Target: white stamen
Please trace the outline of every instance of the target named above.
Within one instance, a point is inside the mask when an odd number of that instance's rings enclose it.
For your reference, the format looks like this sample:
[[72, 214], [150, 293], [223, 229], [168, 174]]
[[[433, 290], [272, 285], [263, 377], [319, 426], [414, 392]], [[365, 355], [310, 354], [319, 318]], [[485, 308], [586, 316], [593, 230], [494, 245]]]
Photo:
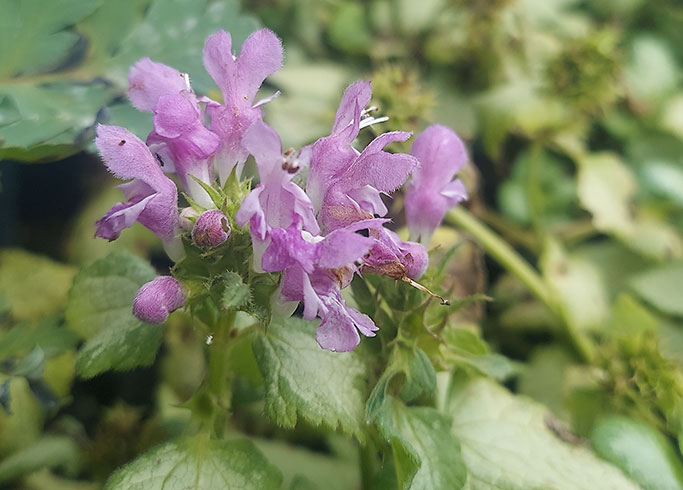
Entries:
[[211, 345], [213, 341], [213, 335], [208, 335], [206, 338], [206, 345]]
[[377, 118], [371, 117], [373, 116], [368, 116], [360, 121], [359, 128], [360, 129], [374, 125], [380, 123], [385, 122], [389, 120], [389, 117], [385, 116]]
[[319, 235], [315, 236], [314, 236], [310, 233], [304, 230], [301, 231], [302, 236], [307, 242], [312, 243], [318, 243], [324, 240], [324, 237]]
[[181, 73], [181, 75], [185, 82], [186, 89], [188, 92], [191, 91], [191, 87], [190, 78], [188, 73]]
[[361, 117], [364, 116], [365, 116], [371, 112], [378, 110], [378, 107], [374, 106], [371, 106], [366, 108], [361, 111]]

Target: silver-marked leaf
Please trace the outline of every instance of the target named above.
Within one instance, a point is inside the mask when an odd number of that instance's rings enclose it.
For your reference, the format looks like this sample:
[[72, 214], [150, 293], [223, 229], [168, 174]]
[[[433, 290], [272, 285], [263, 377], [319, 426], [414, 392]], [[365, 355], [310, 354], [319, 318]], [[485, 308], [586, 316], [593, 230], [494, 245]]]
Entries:
[[340, 425], [344, 432], [353, 434], [360, 439], [364, 438], [363, 426], [364, 422], [365, 384], [367, 365], [359, 352], [337, 353], [324, 350], [316, 343], [314, 336], [317, 323], [296, 318], [274, 318], [265, 333], [256, 337], [253, 347], [255, 355], [265, 381], [266, 397], [265, 410], [268, 416], [282, 426], [293, 427], [300, 416], [314, 425], [323, 424], [334, 429]]
[[546, 422], [548, 413], [545, 407], [530, 400], [512, 395], [504, 388], [484, 378], [474, 380], [459, 388], [453, 395], [447, 408], [453, 417], [453, 433], [460, 442], [462, 454], [470, 477], [469, 483], [472, 490], [543, 490], [551, 488], [557, 490], [594, 490], [597, 484], [601, 490], [635, 490], [640, 488], [625, 476], [619, 469], [600, 459], [586, 447], [565, 442], [549, 428]]
[[167, 443], [144, 454], [131, 463], [115, 472], [108, 480], [105, 489], [110, 490], [272, 490], [280, 488], [282, 478], [278, 470], [269, 463], [249, 440], [211, 440], [199, 436], [192, 439], [186, 439]]

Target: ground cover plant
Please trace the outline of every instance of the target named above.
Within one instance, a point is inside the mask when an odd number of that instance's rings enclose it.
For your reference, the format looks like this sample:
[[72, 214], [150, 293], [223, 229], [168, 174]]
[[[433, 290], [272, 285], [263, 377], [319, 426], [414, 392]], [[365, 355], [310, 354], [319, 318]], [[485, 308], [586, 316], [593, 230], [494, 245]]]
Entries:
[[681, 33], [683, 10], [676, 2], [609, 1], [596, 5], [573, 1], [345, 0], [207, 1], [170, 0], [82, 1], [0, 1], [0, 411], [0, 487], [31, 489], [160, 488], [671, 489], [683, 488], [683, 239], [683, 103]]

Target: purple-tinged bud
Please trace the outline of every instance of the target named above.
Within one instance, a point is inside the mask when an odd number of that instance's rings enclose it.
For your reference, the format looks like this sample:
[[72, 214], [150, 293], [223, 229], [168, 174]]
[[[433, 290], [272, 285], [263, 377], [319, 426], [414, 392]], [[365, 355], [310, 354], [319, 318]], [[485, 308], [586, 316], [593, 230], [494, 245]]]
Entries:
[[142, 286], [139, 290], [133, 304], [133, 315], [144, 322], [156, 324], [163, 323], [167, 318], [170, 313], [180, 308], [185, 304], [186, 298], [186, 293], [181, 283], [171, 276], [160, 276]]
[[401, 243], [401, 250], [403, 255], [399, 260], [406, 269], [406, 276], [412, 279], [419, 279], [425, 272], [427, 268], [429, 260], [428, 254], [424, 246], [418, 243], [409, 241]]
[[220, 210], [214, 209], [205, 212], [201, 214], [195, 223], [191, 233], [193, 241], [198, 247], [207, 248], [211, 248], [216, 247], [224, 243], [230, 235], [231, 230], [227, 218]]

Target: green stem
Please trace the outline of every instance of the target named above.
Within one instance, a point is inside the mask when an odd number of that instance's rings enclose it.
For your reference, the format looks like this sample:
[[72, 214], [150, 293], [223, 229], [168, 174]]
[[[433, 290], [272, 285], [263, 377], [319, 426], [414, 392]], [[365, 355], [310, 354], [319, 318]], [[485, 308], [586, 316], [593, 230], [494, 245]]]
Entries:
[[361, 475], [361, 489], [366, 490], [371, 489], [373, 485], [373, 480], [376, 470], [376, 464], [374, 460], [374, 444], [369, 439], [365, 444], [360, 446], [359, 451], [359, 455]]
[[487, 253], [491, 256], [529, 288], [532, 294], [542, 302], [556, 315], [561, 319], [567, 335], [578, 353], [586, 362], [592, 358], [592, 347], [586, 338], [566, 321], [559, 303], [555, 299], [549, 287], [540, 275], [507, 243], [463, 207], [457, 207], [447, 214], [447, 221], [463, 229], [472, 235]]
[[229, 381], [228, 365], [230, 349], [229, 345], [231, 332], [233, 327], [235, 316], [234, 311], [220, 315], [213, 334], [212, 342], [209, 348], [209, 356], [207, 380], [207, 387], [212, 396], [214, 402], [212, 424], [215, 436], [221, 437], [227, 414], [230, 409], [231, 399], [231, 391]]
[[536, 297], [549, 307], [552, 311], [557, 312], [557, 306], [548, 291], [548, 287], [540, 276], [512, 247], [469, 212], [460, 206], [449, 212], [447, 216], [448, 221], [470, 233], [484, 249], [488, 253], [510, 272], [523, 282]]

